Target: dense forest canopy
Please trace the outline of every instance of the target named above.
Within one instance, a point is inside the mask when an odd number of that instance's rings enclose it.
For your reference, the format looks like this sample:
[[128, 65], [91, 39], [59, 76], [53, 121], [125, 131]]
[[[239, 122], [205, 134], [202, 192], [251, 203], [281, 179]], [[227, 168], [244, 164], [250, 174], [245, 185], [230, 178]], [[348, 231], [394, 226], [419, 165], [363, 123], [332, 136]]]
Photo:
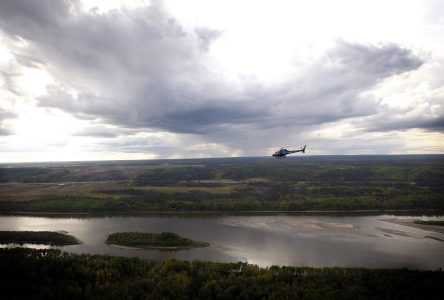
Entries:
[[170, 232], [163, 232], [159, 234], [152, 233], [132, 232], [117, 232], [109, 235], [106, 241], [107, 244], [121, 245], [125, 246], [141, 248], [180, 248], [205, 247], [210, 245], [204, 242], [194, 241], [187, 238], [182, 237], [174, 233]]
[[43, 244], [56, 246], [69, 245], [73, 245], [78, 244], [81, 242], [73, 236], [57, 232], [45, 231], [0, 231], [0, 244], [11, 244], [9, 243], [22, 244], [28, 243], [31, 244]]
[[301, 157], [278, 160], [270, 158], [238, 158], [148, 161], [105, 162], [45, 165], [10, 165], [0, 169], [0, 189], [2, 196], [0, 203], [0, 212], [120, 212], [143, 211], [282, 211], [315, 210], [379, 210], [398, 209], [421, 210], [444, 210], [444, 155], [415, 155], [411, 156], [349, 156]]
[[166, 260], [162, 262], [147, 261], [136, 258], [115, 257], [102, 255], [79, 255], [63, 253], [58, 250], [16, 249], [0, 249], [0, 287], [3, 299], [354, 299], [443, 299], [444, 274], [441, 270], [433, 271], [419, 271], [400, 269], [319, 268], [274, 266], [263, 268], [242, 262], [234, 263], [221, 263], [197, 261]]

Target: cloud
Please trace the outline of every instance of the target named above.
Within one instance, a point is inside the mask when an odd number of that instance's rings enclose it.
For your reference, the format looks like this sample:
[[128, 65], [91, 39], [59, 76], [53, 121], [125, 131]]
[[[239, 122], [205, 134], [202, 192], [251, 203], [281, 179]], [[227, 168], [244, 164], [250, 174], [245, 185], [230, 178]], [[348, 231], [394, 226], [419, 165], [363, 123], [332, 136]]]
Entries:
[[14, 133], [9, 129], [4, 127], [3, 121], [6, 119], [15, 118], [16, 116], [16, 115], [12, 113], [7, 111], [0, 108], [0, 136], [10, 135]]
[[408, 49], [402, 48], [395, 44], [391, 43], [384, 43], [377, 45], [363, 45], [355, 43], [349, 43], [339, 40], [335, 49], [330, 52], [329, 60], [331, 64], [336, 65], [341, 69], [351, 71], [355, 75], [359, 75], [363, 80], [367, 79], [372, 84], [374, 80], [383, 79], [392, 75], [401, 73], [419, 68], [424, 63], [421, 59], [415, 55]]
[[80, 136], [98, 138], [115, 138], [124, 135], [131, 135], [135, 134], [135, 132], [129, 129], [123, 128], [119, 128], [113, 127], [113, 128], [102, 125], [92, 125], [86, 127], [79, 131], [73, 133], [72, 135], [75, 136]]
[[210, 46], [212, 42], [218, 38], [223, 34], [221, 31], [215, 30], [205, 27], [198, 27], [194, 30], [197, 35], [200, 41], [200, 46], [203, 50], [208, 51]]
[[[373, 120], [373, 122], [361, 122], [364, 131], [393, 130], [415, 126], [432, 130], [442, 128], [442, 119], [428, 118], [414, 124], [416, 120], [403, 118], [399, 113], [389, 120], [381, 118], [387, 108], [378, 97], [365, 93], [389, 78], [420, 69], [425, 61], [410, 50], [393, 43], [361, 44], [338, 40], [332, 47], [302, 71], [297, 71], [285, 81], [271, 86], [249, 79], [236, 84], [228, 81], [221, 75], [209, 53], [213, 41], [223, 37], [223, 33], [207, 27], [185, 28], [168, 13], [160, 1], [153, 1], [150, 6], [135, 9], [123, 8], [100, 14], [93, 10], [87, 12], [78, 2], [5, 0], [0, 2], [0, 26], [2, 31], [16, 42], [25, 41], [24, 46], [14, 48], [14, 57], [23, 66], [45, 69], [55, 80], [55, 84], [48, 86], [47, 94], [38, 98], [38, 104], [42, 107], [58, 108], [79, 118], [91, 120], [98, 124], [75, 133], [74, 135], [115, 139], [122, 135], [155, 130], [180, 134], [196, 134], [202, 136], [201, 144], [221, 144], [248, 152], [246, 141], [256, 144], [278, 143], [289, 136], [302, 139], [304, 133], [329, 124], [349, 119]], [[133, 151], [144, 148], [143, 142], [141, 148], [121, 145], [121, 151]], [[19, 87], [14, 86], [12, 92], [20, 93]]]
[[441, 115], [432, 117], [424, 116], [425, 115], [411, 117], [393, 116], [388, 120], [386, 115], [383, 115], [367, 120], [368, 125], [363, 130], [368, 131], [382, 132], [389, 131], [404, 131], [412, 129], [421, 129], [434, 132], [440, 132], [444, 133], [444, 115]]

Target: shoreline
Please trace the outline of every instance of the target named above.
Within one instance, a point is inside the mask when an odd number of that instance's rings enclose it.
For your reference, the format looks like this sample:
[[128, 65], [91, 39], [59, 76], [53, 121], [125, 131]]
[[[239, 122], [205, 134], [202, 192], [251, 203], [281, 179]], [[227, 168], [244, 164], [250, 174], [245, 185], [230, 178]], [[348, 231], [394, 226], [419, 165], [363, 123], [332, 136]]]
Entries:
[[196, 248], [205, 248], [210, 246], [209, 242], [204, 244], [206, 245], [198, 246], [181, 246], [173, 247], [157, 246], [153, 246], [135, 247], [117, 244], [107, 243], [105, 243], [106, 245], [122, 249], [137, 250], [152, 250], [169, 251], [173, 251], [188, 250]]
[[384, 219], [383, 221], [390, 223], [396, 224], [419, 229], [426, 231], [430, 231], [439, 233], [444, 234], [444, 228], [435, 225], [431, 225], [419, 224], [413, 222], [418, 220], [410, 219]]
[[360, 214], [365, 215], [392, 214], [405, 214], [413, 216], [424, 215], [444, 215], [444, 210], [437, 209], [421, 210], [402, 209], [396, 210], [388, 210], [370, 209], [368, 210], [306, 210], [284, 211], [132, 211], [110, 212], [22, 212], [18, 211], [10, 212], [0, 212], [0, 216], [82, 216], [104, 216], [142, 216], [165, 215], [209, 215], [275, 215], [279, 214], [300, 215], [317, 215], [315, 214], [326, 215], [332, 214], [335, 215], [351, 215]]

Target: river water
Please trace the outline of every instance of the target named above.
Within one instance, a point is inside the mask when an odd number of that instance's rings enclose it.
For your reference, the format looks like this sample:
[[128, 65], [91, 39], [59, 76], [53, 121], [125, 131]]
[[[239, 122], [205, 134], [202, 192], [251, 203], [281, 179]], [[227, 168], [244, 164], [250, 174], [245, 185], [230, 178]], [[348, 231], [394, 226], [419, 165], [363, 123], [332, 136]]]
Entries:
[[[245, 261], [262, 266], [279, 265], [306, 266], [322, 267], [326, 266], [383, 268], [407, 267], [417, 269], [435, 269], [444, 267], [444, 234], [392, 223], [391, 220], [419, 219], [436, 219], [443, 220], [444, 216], [404, 216], [382, 215], [370, 216], [354, 215], [287, 215], [283, 214], [269, 215], [211, 215], [184, 214], [178, 215], [76, 217], [8, 216], [0, 216], [0, 230], [62, 231], [75, 236], [83, 242], [79, 245], [60, 247], [52, 247], [75, 253], [93, 253], [126, 256], [135, 256], [152, 259], [178, 258], [191, 260], [195, 259], [225, 262]], [[176, 251], [122, 249], [104, 244], [108, 234], [122, 231], [134, 231], [158, 233], [168, 231], [173, 232], [188, 238], [211, 243], [210, 247]]]

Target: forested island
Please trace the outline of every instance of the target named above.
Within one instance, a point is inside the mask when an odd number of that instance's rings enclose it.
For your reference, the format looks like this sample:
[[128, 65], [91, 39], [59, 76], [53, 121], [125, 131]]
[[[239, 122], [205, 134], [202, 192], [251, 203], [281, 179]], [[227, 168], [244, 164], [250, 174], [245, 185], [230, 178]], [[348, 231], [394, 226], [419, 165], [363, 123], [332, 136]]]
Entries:
[[210, 245], [204, 242], [196, 241], [189, 239], [181, 237], [175, 233], [167, 232], [163, 232], [159, 234], [152, 233], [132, 232], [117, 232], [109, 235], [106, 241], [107, 244], [112, 245], [124, 246], [129, 247], [143, 249], [169, 249], [173, 250], [186, 249], [200, 247], [206, 247]]
[[440, 270], [434, 271], [418, 271], [403, 269], [320, 268], [274, 266], [263, 268], [242, 262], [234, 263], [223, 263], [195, 261], [167, 260], [160, 262], [132, 258], [85, 254], [79, 255], [63, 253], [58, 250], [15, 249], [0, 249], [0, 287], [3, 299], [72, 299], [354, 299], [443, 299], [444, 272]]
[[45, 231], [0, 231], [0, 244], [40, 244], [56, 246], [60, 246], [80, 244], [79, 240], [73, 236], [57, 232]]
[[298, 211], [408, 210], [444, 210], [444, 155], [393, 155], [389, 156], [302, 156], [278, 160], [271, 158], [236, 158], [97, 162], [42, 164], [11, 164], [0, 167], [0, 213], [84, 213], [153, 212]]

